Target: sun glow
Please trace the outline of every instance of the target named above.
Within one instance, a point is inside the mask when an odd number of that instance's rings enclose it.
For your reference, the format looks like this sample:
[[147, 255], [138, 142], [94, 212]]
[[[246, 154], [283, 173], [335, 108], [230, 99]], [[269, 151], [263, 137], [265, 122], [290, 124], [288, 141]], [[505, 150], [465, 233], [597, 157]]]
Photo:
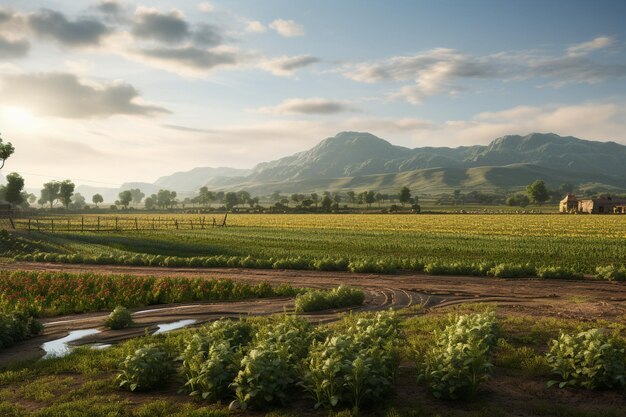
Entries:
[[14, 130], [29, 132], [36, 130], [39, 126], [39, 120], [30, 112], [24, 108], [11, 106], [3, 108], [1, 113], [2, 117], [3, 125], [8, 125]]

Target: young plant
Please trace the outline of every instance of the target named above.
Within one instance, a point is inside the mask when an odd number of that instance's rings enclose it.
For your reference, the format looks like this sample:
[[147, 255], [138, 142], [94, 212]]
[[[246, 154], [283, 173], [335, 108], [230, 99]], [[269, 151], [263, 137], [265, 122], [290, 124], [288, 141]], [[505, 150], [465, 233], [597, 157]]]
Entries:
[[549, 382], [549, 386], [559, 383], [559, 387], [574, 386], [588, 389], [607, 388], [626, 385], [626, 367], [624, 354], [625, 350], [624, 343], [603, 329], [593, 329], [573, 335], [561, 333], [558, 339], [552, 341], [549, 351], [546, 355], [553, 374], [559, 375], [561, 382], [553, 380]]
[[117, 306], [108, 317], [105, 322], [105, 326], [113, 330], [123, 329], [132, 326], [133, 322], [131, 314], [129, 310], [122, 306]]
[[167, 381], [173, 370], [172, 361], [168, 353], [162, 346], [151, 344], [138, 349], [132, 354], [128, 355], [120, 365], [120, 371], [117, 377], [120, 387], [133, 391], [142, 390], [147, 390], [163, 384]]

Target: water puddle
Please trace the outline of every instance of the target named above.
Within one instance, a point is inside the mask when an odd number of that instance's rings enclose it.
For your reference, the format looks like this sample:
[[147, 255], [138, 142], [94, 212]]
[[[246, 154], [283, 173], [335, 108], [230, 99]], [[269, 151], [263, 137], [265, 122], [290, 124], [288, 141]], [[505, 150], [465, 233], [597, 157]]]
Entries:
[[112, 344], [100, 343], [95, 343], [91, 345], [88, 346], [92, 349], [99, 350], [103, 350], [108, 348], [112, 346]]
[[188, 326], [197, 322], [197, 320], [191, 319], [185, 319], [187, 320], [182, 320], [170, 323], [164, 324], [158, 324], [158, 329], [153, 333], [154, 335], [161, 334]]
[[87, 336], [99, 333], [100, 331], [96, 329], [85, 329], [83, 330], [78, 330], [72, 331], [65, 337], [44, 343], [41, 347], [46, 352], [43, 359], [46, 359], [56, 357], [63, 357], [71, 352], [72, 348], [69, 343], [80, 339]]

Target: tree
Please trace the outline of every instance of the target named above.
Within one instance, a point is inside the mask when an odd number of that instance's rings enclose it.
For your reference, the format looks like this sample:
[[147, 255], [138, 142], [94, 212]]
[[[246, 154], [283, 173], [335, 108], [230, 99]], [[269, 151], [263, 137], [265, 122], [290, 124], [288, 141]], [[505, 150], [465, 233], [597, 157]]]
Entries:
[[75, 188], [75, 184], [70, 180], [65, 180], [60, 183], [59, 188], [59, 198], [67, 210], [69, 208], [69, 204], [71, 203]]
[[133, 195], [132, 190], [125, 190], [127, 191], [123, 191], [118, 194], [119, 200], [119, 205], [121, 205], [126, 209], [130, 203], [133, 199]]
[[347, 194], [349, 200], [353, 205], [355, 201], [355, 192], [351, 190], [347, 192], [346, 191], [346, 196]]
[[51, 181], [43, 184], [43, 188], [41, 191], [41, 196], [39, 202], [41, 204], [49, 203], [51, 208], [53, 207], [54, 203], [60, 196], [60, 183], [57, 181]]
[[4, 166], [5, 162], [14, 152], [14, 148], [12, 144], [9, 142], [5, 143], [4, 144], [2, 139], [0, 136], [0, 168], [1, 170]]
[[100, 194], [94, 194], [92, 197], [92, 201], [98, 208], [98, 204], [103, 202], [104, 201], [102, 195]]
[[280, 202], [281, 198], [281, 191], [277, 190], [278, 191], [274, 191], [270, 196], [270, 200], [273, 202]]
[[319, 195], [316, 193], [312, 193], [311, 196], [311, 200], [315, 205], [316, 209], [318, 207], [319, 199]]
[[457, 190], [459, 189], [455, 190], [454, 190], [453, 194], [454, 202], [455, 205], [459, 204], [459, 203], [461, 199], [461, 190]]
[[376, 201], [375, 194], [373, 191], [369, 191], [365, 193], [365, 202], [369, 208], [370, 207], [372, 206], [370, 205]]
[[399, 200], [402, 205], [403, 206], [411, 201], [411, 192], [408, 187], [404, 186], [400, 191], [399, 196]]
[[383, 201], [383, 195], [379, 192], [375, 194], [375, 199], [379, 206], [380, 206], [382, 201]]
[[129, 190], [131, 194], [132, 198], [132, 202], [135, 204], [140, 204], [145, 195], [140, 189], [136, 188], [137, 189], [133, 189]]
[[297, 205], [301, 199], [301, 196], [298, 194], [292, 194], [291, 197], [290, 197], [293, 202]]
[[86, 201], [84, 197], [79, 193], [75, 193], [73, 197], [73, 201], [70, 206], [73, 209], [79, 209], [77, 210], [83, 209], [86, 205]]
[[155, 201], [157, 206], [163, 208], [168, 208], [176, 204], [176, 200], [177, 193], [174, 191], [164, 190], [162, 189], [158, 191], [155, 197]]
[[530, 201], [539, 205], [545, 202], [549, 197], [549, 192], [543, 180], [537, 180], [532, 184], [526, 187], [526, 191]]
[[240, 200], [238, 195], [237, 194], [237, 193], [232, 192], [229, 192], [225, 193], [223, 202], [227, 210], [232, 210], [235, 206], [239, 204]]
[[330, 211], [331, 207], [333, 203], [332, 199], [327, 195], [325, 196], [324, 196], [321, 202], [321, 206], [323, 210], [328, 211]]
[[151, 197], [147, 197], [144, 201], [144, 203], [146, 210], [151, 210], [155, 207], [157, 198], [155, 194], [151, 194], [153, 195]]
[[24, 201], [24, 195], [22, 194], [24, 185], [24, 179], [17, 173], [12, 173], [6, 176], [7, 184], [1, 188], [3, 188], [4, 199], [9, 203], [15, 206], [22, 204]]

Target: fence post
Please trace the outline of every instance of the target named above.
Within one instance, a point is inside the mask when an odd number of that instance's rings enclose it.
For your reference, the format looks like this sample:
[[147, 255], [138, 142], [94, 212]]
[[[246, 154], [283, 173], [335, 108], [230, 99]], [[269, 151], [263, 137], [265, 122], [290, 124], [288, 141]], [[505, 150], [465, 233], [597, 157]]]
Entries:
[[190, 224], [191, 230], [194, 230], [193, 223], [192, 219], [191, 221], [190, 219]]
[[67, 225], [67, 230], [69, 233], [70, 229], [70, 219], [68, 216]]
[[179, 226], [178, 228], [178, 222], [176, 219], [174, 220], [176, 229], [178, 230]]
[[115, 231], [119, 230], [118, 229], [118, 217], [116, 217], [115, 220]]
[[139, 230], [138, 225], [138, 220], [139, 219], [135, 218], [135, 224], [137, 232]]
[[101, 231], [100, 230], [100, 216], [98, 216], [97, 219], [97, 232]]
[[51, 232], [54, 233], [54, 219], [51, 219]]
[[37, 228], [39, 232], [41, 231], [41, 227], [38, 219], [36, 220], [37, 224]]
[[31, 220], [29, 217], [28, 222], [28, 232], [31, 232]]
[[81, 216], [81, 232], [84, 232], [84, 216]]
[[152, 230], [155, 230], [155, 218], [153, 218], [152, 221]]

